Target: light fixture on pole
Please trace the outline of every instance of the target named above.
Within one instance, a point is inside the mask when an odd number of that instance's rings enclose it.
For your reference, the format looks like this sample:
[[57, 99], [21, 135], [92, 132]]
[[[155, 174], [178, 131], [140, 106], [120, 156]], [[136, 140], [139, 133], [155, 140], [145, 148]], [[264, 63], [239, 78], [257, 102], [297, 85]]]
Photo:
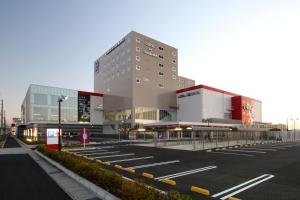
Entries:
[[59, 106], [58, 110], [59, 108], [59, 113], [57, 114], [59, 114], [58, 118], [59, 116], [58, 122], [59, 120], [58, 129], [59, 129], [58, 132], [59, 133], [58, 136], [58, 147], [59, 149], [57, 150], [61, 151], [61, 102], [66, 101], [68, 98], [68, 96], [61, 95], [58, 99]]
[[296, 121], [300, 120], [297, 118], [293, 119], [292, 117], [291, 119], [293, 122], [294, 128], [293, 126], [294, 130], [294, 141], [296, 141], [296, 129], [295, 127], [296, 123], [295, 125]]

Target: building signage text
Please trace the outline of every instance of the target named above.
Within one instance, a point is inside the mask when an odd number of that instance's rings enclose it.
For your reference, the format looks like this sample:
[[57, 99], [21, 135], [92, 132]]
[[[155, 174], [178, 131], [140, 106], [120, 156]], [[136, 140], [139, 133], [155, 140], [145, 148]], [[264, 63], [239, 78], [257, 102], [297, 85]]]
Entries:
[[124, 42], [125, 42], [125, 38], [124, 38], [121, 40], [106, 52], [105, 55], [108, 55], [109, 54]]

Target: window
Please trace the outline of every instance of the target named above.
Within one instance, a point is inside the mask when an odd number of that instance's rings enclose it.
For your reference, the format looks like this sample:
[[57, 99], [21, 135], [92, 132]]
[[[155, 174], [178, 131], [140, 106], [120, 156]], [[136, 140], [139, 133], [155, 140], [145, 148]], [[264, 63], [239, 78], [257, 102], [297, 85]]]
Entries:
[[165, 74], [163, 72], [159, 72], [159, 75], [162, 76]]
[[136, 52], [140, 52], [140, 47], [136, 47]]
[[163, 84], [159, 84], [160, 89], [161, 88], [164, 88]]
[[159, 58], [164, 59], [163, 55], [159, 55]]
[[176, 60], [174, 59], [173, 58], [172, 63], [176, 64]]
[[136, 61], [140, 61], [140, 56], [136, 56]]
[[33, 94], [33, 96], [34, 104], [39, 105], [45, 105], [49, 104], [47, 102], [47, 96], [46, 94], [42, 94], [37, 93]]
[[140, 84], [139, 83], [141, 82], [139, 78], [136, 78], [136, 83]]
[[159, 67], [163, 68], [165, 66], [163, 64], [159, 63]]
[[136, 65], [136, 70], [140, 70], [141, 68], [141, 66], [140, 65]]
[[163, 47], [159, 47], [159, 50], [163, 50]]
[[176, 79], [176, 75], [172, 75], [172, 78], [175, 79]]
[[140, 38], [136, 37], [136, 42], [139, 43], [140, 43]]

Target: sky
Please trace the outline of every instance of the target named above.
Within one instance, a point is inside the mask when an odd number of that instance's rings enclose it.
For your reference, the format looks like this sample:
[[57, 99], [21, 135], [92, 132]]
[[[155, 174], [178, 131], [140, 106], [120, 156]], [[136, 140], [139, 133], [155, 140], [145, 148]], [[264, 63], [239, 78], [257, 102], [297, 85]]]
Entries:
[[263, 122], [285, 123], [288, 118], [300, 118], [300, 95], [299, 91], [300, 81], [299, 77], [300, 61], [300, 1], [280, 0], [185, 0], [153, 0], [149, 1], [131, 0], [50, 0], [0, 0], [0, 98], [4, 98], [4, 105], [8, 119], [20, 116], [20, 107], [30, 84], [39, 84], [86, 91], [93, 91], [93, 62], [129, 32], [133, 30], [168, 44], [178, 49], [178, 60], [179, 74], [196, 80], [196, 84], [203, 84], [262, 100]]

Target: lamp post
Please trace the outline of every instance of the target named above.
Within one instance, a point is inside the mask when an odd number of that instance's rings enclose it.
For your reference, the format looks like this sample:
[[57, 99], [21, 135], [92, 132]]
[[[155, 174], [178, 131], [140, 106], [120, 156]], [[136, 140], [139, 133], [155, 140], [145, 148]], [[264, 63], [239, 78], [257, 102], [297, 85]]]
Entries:
[[287, 135], [290, 140], [289, 129], [289, 118], [287, 118]]
[[59, 113], [58, 119], [59, 117], [58, 122], [59, 120], [58, 127], [59, 131], [58, 138], [58, 150], [61, 151], [61, 104], [62, 102], [67, 100], [68, 98], [68, 96], [65, 96], [61, 95], [58, 99], [59, 112], [58, 115]]
[[296, 134], [295, 129], [296, 131], [295, 124], [296, 126], [295, 122], [300, 119], [297, 118], [296, 119], [292, 119], [294, 124], [293, 123], [294, 127], [294, 141], [296, 141]]

